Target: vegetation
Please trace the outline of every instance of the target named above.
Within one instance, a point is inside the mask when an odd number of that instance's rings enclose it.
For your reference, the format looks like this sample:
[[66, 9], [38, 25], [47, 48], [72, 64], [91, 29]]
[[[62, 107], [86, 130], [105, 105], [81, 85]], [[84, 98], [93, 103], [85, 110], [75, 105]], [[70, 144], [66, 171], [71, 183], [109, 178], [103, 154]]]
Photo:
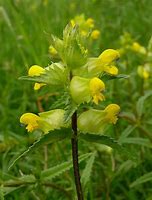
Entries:
[[[0, 90], [1, 94], [0, 103], [1, 120], [0, 125], [0, 161], [1, 165], [0, 174], [0, 199], [17, 200], [21, 198], [25, 200], [30, 199], [49, 199], [54, 200], [77, 199], [77, 195], [80, 191], [78, 178], [78, 174], [73, 175], [73, 168], [78, 165], [80, 172], [83, 195], [78, 195], [78, 199], [96, 200], [101, 199], [110, 200], [139, 200], [152, 200], [151, 180], [152, 182], [151, 159], [152, 137], [152, 115], [151, 111], [152, 93], [151, 87], [152, 81], [152, 28], [151, 24], [152, 18], [152, 9], [150, 0], [133, 1], [119, 0], [99, 0], [81, 1], [59, 0], [55, 1], [49, 0], [0, 0], [0, 42], [1, 46], [0, 57]], [[78, 141], [79, 163], [73, 162], [71, 153], [73, 148], [73, 159], [78, 158], [72, 144]], [[116, 56], [110, 56], [110, 62], [105, 55], [106, 49], [110, 49], [109, 55], [113, 50]], [[28, 122], [23, 113], [36, 113], [36, 118], [32, 116]], [[98, 63], [102, 61], [102, 70], [98, 70]], [[85, 85], [83, 92], [76, 85]], [[108, 116], [104, 113], [108, 113], [109, 105], [116, 105], [111, 108]], [[98, 114], [102, 120], [100, 122], [96, 121]], [[87, 66], [91, 73], [86, 73], [86, 67], [81, 66]], [[52, 125], [48, 124], [48, 118], [52, 120]], [[71, 145], [72, 128], [74, 133]], [[95, 90], [96, 86], [99, 87], [99, 93]], [[93, 111], [100, 110], [100, 115]], [[86, 91], [89, 86], [91, 93]], [[34, 81], [37, 85], [33, 89]], [[74, 124], [75, 119], [79, 124]], [[36, 66], [36, 70], [30, 66]], [[58, 38], [63, 39], [62, 43]], [[40, 123], [37, 123], [40, 118]]]

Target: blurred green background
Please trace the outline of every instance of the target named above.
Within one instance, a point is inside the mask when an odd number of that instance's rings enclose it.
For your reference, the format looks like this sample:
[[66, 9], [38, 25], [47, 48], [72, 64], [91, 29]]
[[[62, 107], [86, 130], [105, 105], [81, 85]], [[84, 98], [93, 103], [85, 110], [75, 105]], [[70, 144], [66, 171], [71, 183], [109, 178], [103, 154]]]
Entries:
[[[23, 112], [39, 112], [37, 99], [44, 95], [43, 91], [37, 92], [33, 92], [33, 84], [17, 80], [21, 76], [26, 75], [29, 67], [34, 64], [42, 66], [46, 66], [51, 63], [48, 51], [50, 43], [50, 34], [54, 34], [62, 38], [62, 30], [69, 21], [77, 15], [84, 14], [86, 18], [90, 17], [94, 19], [96, 27], [101, 31], [101, 37], [96, 43], [93, 50], [94, 55], [99, 55], [105, 48], [112, 48], [116, 49], [120, 48], [120, 37], [124, 32], [128, 32], [144, 46], [147, 46], [149, 40], [152, 34], [152, 0], [62, 0], [0, 0], [0, 99], [0, 146], [1, 180], [8, 180], [17, 176], [31, 173], [38, 174], [43, 168], [43, 147], [19, 161], [8, 173], [8, 167], [15, 156], [23, 151], [31, 144], [35, 137], [27, 134], [24, 128], [20, 126], [19, 118]], [[89, 187], [90, 191], [88, 199], [125, 200], [152, 200], [152, 188], [149, 182], [134, 188], [130, 188], [129, 184], [140, 176], [151, 170], [151, 146], [146, 147], [141, 145], [142, 146], [131, 146], [131, 151], [137, 151], [140, 158], [136, 167], [130, 162], [129, 164], [122, 158], [118, 156], [115, 157], [98, 153], [98, 158], [93, 168], [93, 177]], [[68, 199], [61, 190], [66, 186], [71, 196], [72, 192], [70, 185], [72, 183], [72, 170], [59, 178], [55, 179], [54, 184], [60, 184], [60, 189], [52, 188], [43, 188], [39, 186], [22, 188], [9, 193], [4, 197], [9, 200], [28, 199], [47, 199], [51, 200]], [[131, 81], [134, 85], [129, 88], [129, 84], [123, 81], [119, 82], [111, 87], [112, 93], [121, 107], [131, 113], [135, 112], [134, 107], [137, 100], [141, 94], [138, 90], [140, 87], [140, 81], [135, 78]], [[49, 166], [53, 166], [60, 161], [66, 160], [70, 155], [70, 143], [64, 144], [59, 143], [49, 147], [48, 153], [49, 157], [48, 160]], [[124, 173], [120, 173], [115, 179], [114, 173], [111, 169], [111, 159], [117, 159], [116, 168], [123, 163], [126, 168]], [[128, 122], [120, 122], [116, 131], [118, 136], [128, 126]], [[55, 99], [50, 97], [47, 99], [43, 99], [42, 103], [43, 107], [47, 110]], [[151, 105], [150, 101], [146, 104], [147, 108], [144, 115], [146, 120], [150, 119], [152, 113], [149, 109]], [[130, 65], [129, 71], [121, 71], [130, 75], [131, 69], [134, 71], [136, 67], [136, 61], [134, 61], [132, 66]], [[83, 147], [80, 146], [81, 151], [90, 150], [95, 147], [88, 147], [86, 143]], [[139, 136], [146, 137], [141, 131], [134, 133]], [[125, 88], [120, 88], [120, 82]], [[129, 59], [133, 60], [133, 54]], [[148, 131], [151, 132], [151, 126]], [[127, 95], [124, 91], [127, 91]]]

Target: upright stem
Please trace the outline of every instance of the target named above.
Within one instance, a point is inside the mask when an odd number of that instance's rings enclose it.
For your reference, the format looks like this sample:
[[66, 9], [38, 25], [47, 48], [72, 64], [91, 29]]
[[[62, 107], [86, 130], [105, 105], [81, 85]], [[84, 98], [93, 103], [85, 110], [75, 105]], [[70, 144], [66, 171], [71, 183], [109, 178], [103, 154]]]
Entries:
[[71, 141], [72, 145], [72, 149], [73, 165], [75, 180], [75, 182], [77, 194], [78, 200], [82, 200], [84, 199], [83, 197], [82, 188], [80, 180], [79, 166], [78, 161], [78, 147], [77, 132], [77, 112], [75, 112], [72, 117], [72, 125], [73, 135]]

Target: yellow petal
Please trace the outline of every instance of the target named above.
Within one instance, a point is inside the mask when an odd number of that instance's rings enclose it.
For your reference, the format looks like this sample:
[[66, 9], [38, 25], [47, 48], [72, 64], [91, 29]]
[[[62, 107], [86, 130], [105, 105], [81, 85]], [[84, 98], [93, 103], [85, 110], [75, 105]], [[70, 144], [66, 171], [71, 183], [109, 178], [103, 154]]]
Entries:
[[91, 37], [94, 41], [95, 40], [98, 39], [100, 35], [100, 31], [98, 30], [94, 30], [93, 32], [92, 30]]
[[20, 118], [20, 123], [27, 125], [26, 130], [27, 128], [28, 132], [31, 132], [39, 127], [38, 122], [39, 119], [40, 121], [40, 117], [39, 116], [32, 113], [27, 113], [23, 114]]
[[104, 69], [104, 71], [111, 75], [117, 75], [118, 73], [118, 68], [114, 66], [105, 66]]
[[45, 69], [37, 65], [34, 65], [30, 67], [28, 73], [29, 76], [38, 76], [43, 73], [44, 73]]
[[119, 52], [116, 50], [112, 49], [108, 49], [104, 51], [103, 51], [99, 57], [100, 60], [101, 58], [101, 62], [104, 64], [108, 64], [107, 65], [118, 59], [120, 56]]
[[116, 123], [118, 119], [117, 115], [119, 114], [120, 110], [120, 106], [116, 104], [111, 104], [107, 106], [104, 111], [107, 113], [106, 118], [107, 121], [108, 119], [109, 123], [117, 124]]
[[93, 102], [96, 104], [98, 104], [99, 99], [101, 101], [103, 101], [105, 99], [102, 93], [101, 92], [105, 90], [105, 85], [103, 81], [98, 78], [94, 77], [96, 78], [92, 78], [90, 81], [90, 82], [89, 86], [91, 95], [93, 98]]
[[34, 86], [34, 90], [38, 90], [43, 86], [47, 84], [39, 83], [35, 83]]

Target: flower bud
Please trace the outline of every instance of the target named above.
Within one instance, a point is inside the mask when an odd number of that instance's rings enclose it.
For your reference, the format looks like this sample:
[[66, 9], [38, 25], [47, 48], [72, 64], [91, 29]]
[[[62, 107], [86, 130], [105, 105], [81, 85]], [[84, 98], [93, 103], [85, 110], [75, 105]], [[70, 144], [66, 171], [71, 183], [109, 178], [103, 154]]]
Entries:
[[131, 47], [133, 51], [138, 52], [136, 53], [146, 54], [146, 50], [145, 47], [141, 46], [138, 42], [134, 42], [132, 45], [132, 47]]
[[93, 30], [91, 34], [91, 39], [96, 40], [98, 39], [100, 35], [100, 31], [98, 30]]
[[145, 66], [138, 66], [138, 67], [137, 71], [139, 76], [144, 79], [145, 79], [145, 80], [149, 78], [150, 74], [150, 66], [146, 64]]

